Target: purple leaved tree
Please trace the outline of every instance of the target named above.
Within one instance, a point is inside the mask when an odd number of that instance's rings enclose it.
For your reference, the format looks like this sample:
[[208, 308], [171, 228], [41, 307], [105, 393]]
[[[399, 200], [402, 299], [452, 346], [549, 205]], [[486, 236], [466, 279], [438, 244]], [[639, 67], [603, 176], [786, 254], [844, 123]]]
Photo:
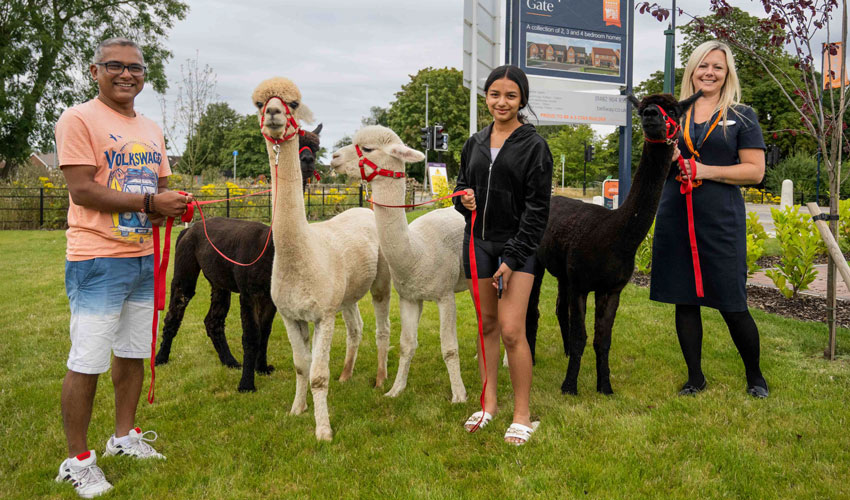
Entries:
[[[692, 18], [691, 22], [697, 30], [710, 33], [735, 49], [749, 55], [763, 66], [765, 76], [771, 78], [778, 86], [782, 94], [800, 115], [802, 129], [816, 141], [823, 157], [829, 180], [829, 227], [837, 241], [839, 188], [842, 180], [841, 164], [843, 151], [850, 148], [845, 131], [847, 126], [843, 119], [847, 106], [845, 76], [846, 57], [840, 57], [840, 66], [823, 70], [828, 74], [821, 74], [819, 64], [824, 50], [834, 55], [847, 47], [847, 0], [753, 0], [761, 3], [767, 16], [759, 22], [759, 29], [770, 34], [769, 43], [785, 50], [798, 58], [793, 68], [800, 73], [794, 78], [770, 57], [770, 52], [741, 42], [747, 39], [728, 26], [723, 26], [717, 21], [730, 13], [733, 8], [727, 0], [710, 0], [711, 17], [693, 15], [679, 8], [678, 13]], [[836, 268], [831, 258], [828, 267], [828, 312], [829, 342], [824, 355], [831, 360], [835, 357]], [[659, 21], [665, 21], [670, 13], [668, 9], [656, 3], [640, 2], [635, 7], [642, 14], [651, 15]], [[830, 22], [840, 15], [840, 46], [830, 31]], [[823, 46], [815, 41], [825, 39]]]

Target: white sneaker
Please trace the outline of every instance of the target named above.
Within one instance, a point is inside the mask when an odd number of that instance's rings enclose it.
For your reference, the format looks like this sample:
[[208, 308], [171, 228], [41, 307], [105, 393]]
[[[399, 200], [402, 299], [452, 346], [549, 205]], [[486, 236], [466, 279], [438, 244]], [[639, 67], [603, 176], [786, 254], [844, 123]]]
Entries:
[[102, 471], [96, 464], [96, 454], [94, 450], [90, 450], [75, 457], [66, 459], [59, 467], [59, 473], [54, 481], [59, 482], [69, 482], [73, 484], [79, 496], [85, 498], [92, 498], [100, 495], [112, 489], [112, 485], [106, 480]]
[[[158, 437], [155, 431], [147, 431], [142, 433], [140, 428], [137, 427], [129, 431], [129, 443], [123, 444], [117, 444], [114, 434], [111, 436], [106, 445], [104, 456], [117, 455], [124, 455], [131, 456], [142, 459], [154, 458], [159, 459], [165, 459], [166, 457], [155, 450], [148, 442], [154, 442]], [[144, 436], [152, 434], [153, 438], [149, 439]]]

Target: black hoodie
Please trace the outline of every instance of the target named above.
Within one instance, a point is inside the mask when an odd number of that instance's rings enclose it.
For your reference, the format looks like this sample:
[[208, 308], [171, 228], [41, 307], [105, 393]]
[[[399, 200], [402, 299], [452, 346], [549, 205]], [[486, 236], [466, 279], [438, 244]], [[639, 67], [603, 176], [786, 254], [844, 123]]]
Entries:
[[[531, 124], [525, 124], [514, 130], [504, 143], [497, 156], [495, 162], [491, 161], [490, 144], [491, 124], [468, 139], [462, 149], [460, 170], [455, 192], [469, 188], [474, 189], [478, 213], [473, 237], [488, 240], [505, 242], [502, 259], [512, 270], [516, 269], [536, 251], [547, 224], [551, 191], [553, 160], [548, 145]], [[470, 211], [463, 207], [459, 197], [454, 197], [455, 209], [465, 216], [467, 223], [465, 232], [469, 234]]]

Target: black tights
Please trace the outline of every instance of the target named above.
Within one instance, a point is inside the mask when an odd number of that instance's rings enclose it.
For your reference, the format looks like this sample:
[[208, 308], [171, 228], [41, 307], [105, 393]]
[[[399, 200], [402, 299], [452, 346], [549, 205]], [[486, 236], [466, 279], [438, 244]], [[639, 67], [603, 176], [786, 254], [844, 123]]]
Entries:
[[[759, 365], [760, 347], [758, 329], [749, 311], [733, 312], [720, 311], [725, 321], [744, 364], [748, 386], [759, 386], [767, 388], [766, 382], [762, 375]], [[676, 305], [675, 312], [675, 321], [678, 338], [688, 369], [688, 384], [699, 387], [704, 383], [705, 379], [701, 367], [701, 351], [703, 334], [700, 307], [695, 305]]]

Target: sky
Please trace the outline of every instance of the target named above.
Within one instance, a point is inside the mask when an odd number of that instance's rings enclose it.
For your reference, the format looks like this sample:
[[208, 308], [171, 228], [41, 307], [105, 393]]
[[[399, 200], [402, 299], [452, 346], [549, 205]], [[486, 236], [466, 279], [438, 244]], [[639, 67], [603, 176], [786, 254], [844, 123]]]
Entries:
[[[410, 77], [423, 68], [463, 67], [463, 0], [349, 0], [275, 1], [186, 0], [191, 9], [185, 19], [176, 23], [165, 45], [174, 53], [165, 68], [169, 83], [166, 99], [173, 102], [180, 77], [180, 65], [197, 56], [201, 65], [209, 65], [217, 75], [216, 102], [226, 102], [240, 114], [255, 112], [250, 97], [253, 90], [264, 78], [284, 76], [294, 81], [302, 91], [303, 101], [313, 112], [317, 123], [323, 122], [322, 145], [330, 150], [339, 139], [356, 131], [372, 106], [387, 107]], [[635, 12], [633, 84], [637, 84], [663, 68], [665, 23]], [[160, 123], [162, 115], [156, 93], [149, 86], [136, 99], [136, 110]], [[678, 0], [677, 7], [694, 14], [707, 14], [706, 0]], [[760, 1], [732, 0], [732, 4], [756, 15], [765, 16]], [[678, 16], [678, 25], [688, 20], [687, 16]], [[671, 5], [672, 0], [660, 0], [661, 5]]]

